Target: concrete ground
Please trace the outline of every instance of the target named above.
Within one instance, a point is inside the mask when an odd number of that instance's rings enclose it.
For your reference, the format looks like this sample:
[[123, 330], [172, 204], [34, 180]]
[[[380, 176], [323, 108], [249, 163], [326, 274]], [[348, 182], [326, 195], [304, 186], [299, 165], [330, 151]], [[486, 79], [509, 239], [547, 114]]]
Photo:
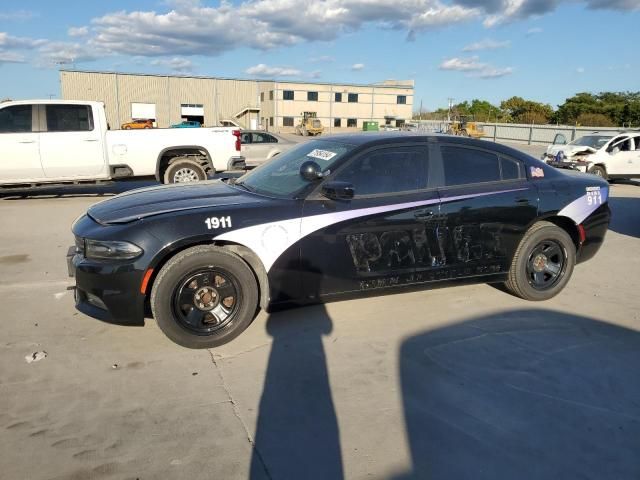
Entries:
[[[64, 257], [72, 238], [69, 229], [74, 219], [101, 198], [86, 190], [64, 189], [61, 197], [3, 198], [0, 207], [0, 479], [363, 479], [640, 478], [640, 274], [640, 182], [611, 185], [613, 220], [603, 248], [594, 259], [577, 267], [567, 289], [555, 299], [541, 303], [524, 302], [488, 285], [466, 286], [340, 302], [260, 316], [238, 339], [218, 349], [197, 351], [180, 348], [166, 339], [151, 319], [141, 328], [108, 325], [75, 312]], [[24, 357], [45, 350], [46, 358], [29, 364]], [[123, 183], [103, 193], [139, 185]]]

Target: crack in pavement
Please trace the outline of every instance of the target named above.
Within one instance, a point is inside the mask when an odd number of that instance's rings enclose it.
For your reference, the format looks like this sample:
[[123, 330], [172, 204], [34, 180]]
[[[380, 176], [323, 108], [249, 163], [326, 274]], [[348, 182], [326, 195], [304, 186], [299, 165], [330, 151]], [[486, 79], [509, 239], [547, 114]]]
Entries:
[[210, 349], [207, 349], [211, 359], [211, 361], [215, 368], [221, 381], [221, 385], [225, 392], [232, 407], [233, 413], [243, 427], [247, 439], [251, 445], [253, 450], [258, 458], [266, 476], [269, 480], [273, 480], [265, 461], [261, 453], [257, 447], [255, 441], [241, 416], [239, 408], [227, 384], [220, 365], [219, 366], [216, 360], [215, 355]]

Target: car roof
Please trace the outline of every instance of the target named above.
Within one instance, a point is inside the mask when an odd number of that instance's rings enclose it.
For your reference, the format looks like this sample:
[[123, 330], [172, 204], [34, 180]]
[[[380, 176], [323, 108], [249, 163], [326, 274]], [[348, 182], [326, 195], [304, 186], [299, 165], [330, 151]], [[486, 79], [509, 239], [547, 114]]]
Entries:
[[499, 153], [516, 158], [532, 160], [534, 158], [517, 149], [488, 140], [477, 139], [446, 134], [428, 133], [422, 132], [390, 131], [388, 132], [374, 132], [343, 134], [338, 134], [320, 137], [316, 139], [320, 141], [324, 140], [337, 142], [351, 145], [359, 147], [368, 147], [398, 143], [416, 142], [433, 143], [457, 144], [490, 150]]

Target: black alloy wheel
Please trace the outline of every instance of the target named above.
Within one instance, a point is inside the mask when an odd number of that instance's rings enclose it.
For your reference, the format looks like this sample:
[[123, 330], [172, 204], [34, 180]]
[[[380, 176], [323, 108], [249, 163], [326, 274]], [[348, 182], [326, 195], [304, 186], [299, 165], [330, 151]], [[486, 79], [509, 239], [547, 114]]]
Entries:
[[534, 224], [524, 235], [513, 257], [505, 285], [508, 290], [515, 295], [526, 300], [537, 301], [547, 300], [558, 294], [566, 285], [571, 277], [576, 261], [576, 244], [567, 231], [550, 222], [541, 221]]
[[212, 348], [229, 342], [247, 328], [258, 313], [258, 302], [259, 292], [256, 276], [247, 263], [239, 256], [215, 245], [199, 245], [181, 251], [168, 260], [162, 268], [153, 282], [150, 298], [151, 309], [160, 329], [173, 341], [187, 348]]
[[566, 263], [566, 253], [560, 244], [553, 240], [545, 240], [541, 242], [532, 250], [527, 263], [526, 270], [528, 280], [530, 285], [537, 290], [548, 290], [557, 284], [564, 274]]
[[223, 328], [230, 322], [237, 311], [237, 307], [240, 301], [240, 290], [237, 286], [237, 280], [231, 273], [215, 268], [209, 268], [188, 274], [179, 284], [174, 293], [173, 304], [175, 318], [184, 328], [200, 335], [209, 335]]

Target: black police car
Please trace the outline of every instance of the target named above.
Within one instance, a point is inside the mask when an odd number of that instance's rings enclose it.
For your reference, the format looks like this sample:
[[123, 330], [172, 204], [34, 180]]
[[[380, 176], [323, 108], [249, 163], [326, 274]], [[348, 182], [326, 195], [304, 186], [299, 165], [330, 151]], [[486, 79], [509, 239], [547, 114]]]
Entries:
[[260, 308], [325, 301], [347, 295], [381, 293], [408, 287], [426, 287], [452, 281], [503, 283], [514, 295], [531, 300], [545, 300], [557, 294], [568, 282], [575, 264], [593, 257], [601, 245], [609, 224], [608, 183], [592, 175], [564, 173], [513, 149], [483, 141], [449, 136], [388, 133], [335, 136], [303, 143], [240, 178], [154, 187], [132, 191], [96, 204], [72, 226], [77, 244], [69, 266], [76, 277], [76, 307], [91, 316], [122, 324], [142, 324], [149, 307], [163, 332], [179, 345], [196, 348], [217, 346], [231, 340], [249, 325]]

